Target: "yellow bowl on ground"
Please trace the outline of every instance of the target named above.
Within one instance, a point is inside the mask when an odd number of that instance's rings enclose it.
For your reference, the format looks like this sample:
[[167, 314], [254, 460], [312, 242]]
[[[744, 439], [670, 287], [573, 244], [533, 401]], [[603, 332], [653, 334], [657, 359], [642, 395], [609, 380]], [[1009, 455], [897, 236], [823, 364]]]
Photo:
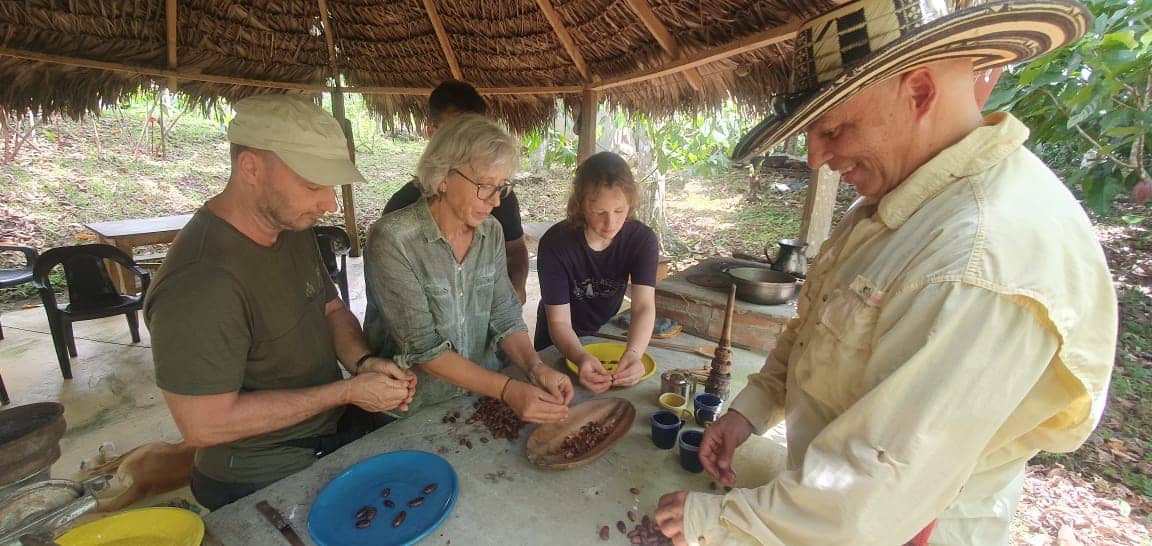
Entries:
[[72, 529], [55, 540], [62, 546], [199, 546], [203, 538], [204, 528], [203, 520], [197, 515], [187, 510], [176, 508], [148, 508], [124, 512], [90, 522]]
[[[618, 367], [618, 363], [627, 347], [624, 343], [593, 343], [583, 346], [593, 357], [598, 359], [609, 373], [614, 373]], [[645, 369], [641, 381], [650, 378], [655, 372], [655, 361], [646, 353], [640, 358]], [[566, 360], [569, 370], [575, 374], [579, 375], [579, 368], [573, 361]]]

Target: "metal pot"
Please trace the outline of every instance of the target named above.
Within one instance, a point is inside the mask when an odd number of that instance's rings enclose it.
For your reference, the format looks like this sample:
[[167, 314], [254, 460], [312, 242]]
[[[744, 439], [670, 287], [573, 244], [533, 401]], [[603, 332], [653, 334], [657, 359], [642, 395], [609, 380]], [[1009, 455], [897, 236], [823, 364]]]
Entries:
[[724, 270], [736, 286], [736, 297], [746, 302], [763, 305], [777, 305], [785, 303], [793, 298], [797, 291], [797, 279], [792, 275], [782, 272], [768, 269], [752, 267], [737, 267]]

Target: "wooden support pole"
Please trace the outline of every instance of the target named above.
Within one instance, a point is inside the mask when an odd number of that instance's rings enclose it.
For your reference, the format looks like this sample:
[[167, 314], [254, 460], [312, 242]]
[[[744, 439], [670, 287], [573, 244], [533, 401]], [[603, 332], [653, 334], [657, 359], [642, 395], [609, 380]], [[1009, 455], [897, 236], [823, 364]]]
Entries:
[[[177, 15], [178, 5], [177, 0], [166, 0], [165, 5], [166, 31], [167, 67], [171, 70], [175, 70], [178, 68], [177, 45]], [[167, 86], [170, 91], [175, 92], [178, 86], [178, 82], [177, 78], [170, 76], [167, 82]]]
[[[341, 188], [343, 208], [345, 219], [345, 228], [348, 234], [350, 242], [349, 255], [353, 257], [361, 256], [354, 198], [351, 184], [343, 184]], [[332, 114], [340, 123], [345, 135], [350, 160], [355, 164], [356, 160], [354, 137], [350, 121], [346, 119], [345, 112], [344, 97], [341, 89], [338, 85], [332, 93]]]
[[580, 113], [580, 119], [577, 149], [578, 153], [577, 166], [596, 152], [596, 136], [598, 109], [598, 104], [600, 93], [592, 89], [588, 89], [583, 92]]
[[827, 239], [831, 229], [836, 196], [841, 175], [825, 166], [811, 173], [800, 229], [799, 239], [808, 245], [806, 255], [810, 258], [816, 255], [822, 243]]

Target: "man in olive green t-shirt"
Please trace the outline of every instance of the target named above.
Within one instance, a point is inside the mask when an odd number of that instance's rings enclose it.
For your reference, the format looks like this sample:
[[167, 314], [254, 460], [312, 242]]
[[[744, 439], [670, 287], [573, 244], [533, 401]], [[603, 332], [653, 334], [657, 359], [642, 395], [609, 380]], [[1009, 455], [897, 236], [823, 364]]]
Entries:
[[[369, 430], [365, 413], [408, 408], [416, 378], [387, 359], [370, 356], [358, 319], [342, 303], [323, 265], [310, 227], [325, 213], [336, 211], [334, 185], [364, 180], [349, 159], [340, 123], [310, 101], [284, 96], [259, 96], [235, 103], [236, 116], [227, 129], [231, 147], [231, 172], [226, 188], [200, 208], [176, 239], [145, 300], [145, 317], [150, 331], [157, 381], [186, 443], [197, 448], [191, 488], [199, 503], [214, 510], [311, 464], [316, 457]], [[337, 360], [344, 364], [351, 377], [345, 380]]]

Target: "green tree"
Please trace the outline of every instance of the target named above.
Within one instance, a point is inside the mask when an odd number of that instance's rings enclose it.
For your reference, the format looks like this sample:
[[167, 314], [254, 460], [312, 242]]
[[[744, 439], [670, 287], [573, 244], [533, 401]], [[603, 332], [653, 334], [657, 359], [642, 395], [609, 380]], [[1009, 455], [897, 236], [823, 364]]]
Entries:
[[1070, 187], [1080, 186], [1089, 207], [1101, 212], [1107, 211], [1117, 195], [1129, 191], [1139, 203], [1152, 196], [1152, 178], [1149, 174], [1152, 156], [1148, 135], [1152, 127], [1152, 3], [1142, 0], [1086, 0], [1086, 4], [1095, 16], [1094, 25], [1083, 38], [1071, 46], [1005, 72], [988, 102], [986, 109], [1008, 109], [1032, 129], [1032, 147], [1064, 177]]

